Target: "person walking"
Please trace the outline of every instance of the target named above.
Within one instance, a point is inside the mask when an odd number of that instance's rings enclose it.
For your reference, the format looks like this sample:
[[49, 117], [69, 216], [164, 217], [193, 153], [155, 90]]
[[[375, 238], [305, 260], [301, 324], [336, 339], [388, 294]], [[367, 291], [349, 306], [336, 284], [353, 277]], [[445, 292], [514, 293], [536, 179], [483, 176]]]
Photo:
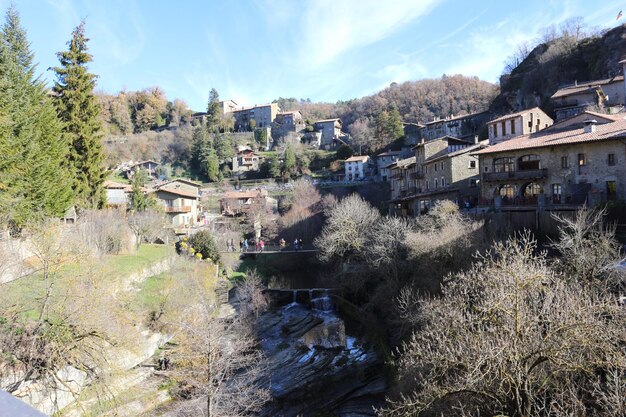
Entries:
[[296, 253], [298, 250], [298, 240], [297, 237], [294, 241], [294, 249]]
[[298, 245], [300, 249], [300, 250], [304, 250], [303, 246], [303, 242], [302, 239], [298, 239]]
[[259, 244], [260, 246], [260, 252], [263, 252], [264, 250], [265, 242], [261, 239]]
[[286, 243], [284, 239], [285, 238], [281, 238], [279, 242], [280, 250], [283, 250], [285, 247]]
[[247, 238], [244, 241], [244, 251], [248, 253], [249, 245]]
[[240, 239], [239, 243], [240, 253], [244, 252], [243, 251], [243, 241]]
[[231, 248], [232, 252], [235, 252], [234, 239], [231, 238], [230, 243]]

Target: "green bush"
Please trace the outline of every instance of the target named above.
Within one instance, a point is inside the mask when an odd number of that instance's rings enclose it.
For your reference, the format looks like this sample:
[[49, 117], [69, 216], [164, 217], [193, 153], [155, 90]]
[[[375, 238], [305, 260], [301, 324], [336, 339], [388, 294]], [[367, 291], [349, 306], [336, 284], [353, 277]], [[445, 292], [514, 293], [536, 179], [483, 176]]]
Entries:
[[212, 236], [209, 231], [203, 230], [198, 232], [189, 238], [190, 247], [194, 248], [196, 253], [201, 253], [203, 259], [211, 259], [215, 263], [219, 262], [220, 257], [218, 248]]
[[348, 146], [346, 145], [342, 145], [337, 149], [336, 154], [337, 158], [342, 160], [350, 158], [353, 154], [353, 153], [352, 149]]

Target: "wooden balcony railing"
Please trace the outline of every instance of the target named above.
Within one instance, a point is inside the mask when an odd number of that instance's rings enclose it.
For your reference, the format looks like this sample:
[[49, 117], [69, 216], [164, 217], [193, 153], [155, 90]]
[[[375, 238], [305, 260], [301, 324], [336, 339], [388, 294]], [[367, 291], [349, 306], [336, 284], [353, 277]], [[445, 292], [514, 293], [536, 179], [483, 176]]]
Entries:
[[169, 207], [165, 207], [165, 212], [168, 213], [187, 213], [191, 212], [192, 207], [190, 206], [173, 206]]

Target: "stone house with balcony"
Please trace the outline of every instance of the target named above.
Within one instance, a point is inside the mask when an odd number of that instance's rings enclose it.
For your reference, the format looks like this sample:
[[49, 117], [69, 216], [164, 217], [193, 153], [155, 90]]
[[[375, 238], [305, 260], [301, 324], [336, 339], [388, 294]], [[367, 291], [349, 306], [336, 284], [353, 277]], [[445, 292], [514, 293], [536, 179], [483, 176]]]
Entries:
[[489, 136], [489, 143], [494, 144], [522, 135], [536, 132], [549, 127], [553, 124], [553, 120], [539, 108], [536, 107], [515, 113], [506, 115], [495, 119], [487, 123]]
[[423, 128], [421, 128], [421, 135], [420, 140], [428, 141], [447, 136], [453, 137], [473, 143], [474, 136], [480, 135], [489, 117], [489, 112], [484, 111], [460, 116], [452, 116], [442, 119], [436, 119], [430, 122], [425, 123]]
[[244, 174], [251, 171], [255, 172], [259, 170], [260, 157], [249, 148], [246, 147], [238, 150], [237, 154], [232, 158], [232, 174], [237, 175]]
[[626, 195], [626, 121], [623, 114], [620, 119], [599, 124], [596, 120], [586, 120], [583, 125], [573, 124], [560, 128], [551, 128], [535, 133], [520, 136], [497, 144], [474, 153], [480, 158], [481, 174], [481, 204], [499, 211], [558, 210], [574, 210], [583, 204], [593, 206], [611, 200], [624, 200]]
[[366, 156], [353, 156], [345, 160], [344, 168], [345, 170], [345, 181], [355, 181], [364, 180], [370, 173], [370, 165], [369, 167], [370, 160], [369, 156], [365, 155]]
[[235, 121], [234, 125], [235, 131], [242, 132], [252, 131], [252, 125], [251, 121], [254, 120], [254, 128], [270, 128], [280, 110], [277, 103], [269, 103], [271, 104], [257, 105], [250, 107], [233, 110], [233, 113]]
[[314, 130], [321, 133], [320, 148], [328, 150], [335, 148], [339, 144], [345, 143], [348, 139], [348, 135], [342, 131], [342, 122], [338, 117], [333, 119], [329, 119], [319, 120], [314, 123]]
[[183, 179], [177, 179], [161, 185], [155, 188], [154, 192], [158, 201], [162, 206], [165, 212], [170, 218], [173, 227], [177, 228], [194, 226], [198, 220], [200, 212], [199, 202], [200, 196], [200, 184], [195, 182]]
[[[589, 108], [621, 108], [625, 105], [626, 89], [626, 81], [623, 74], [609, 78], [579, 83], [578, 82], [559, 88], [551, 97], [557, 121], [576, 115]], [[620, 62], [626, 69], [626, 59]]]
[[[415, 192], [393, 198], [390, 202], [390, 212], [397, 214], [419, 215], [426, 213], [435, 202], [441, 200], [451, 200], [463, 207], [472, 207], [477, 204], [479, 195], [478, 185], [479, 171], [478, 159], [472, 153], [488, 145], [487, 141], [471, 143], [452, 137], [448, 136], [430, 141], [425, 141], [414, 147], [415, 151], [416, 165], [411, 175], [415, 180], [409, 189]], [[392, 168], [392, 178], [395, 178], [396, 170]]]
[[[417, 182], [418, 184], [418, 177], [417, 175], [418, 169], [415, 156], [395, 161], [387, 167], [390, 173], [389, 181], [391, 186], [391, 201], [399, 201], [407, 197], [412, 196], [418, 193]], [[392, 209], [395, 214], [405, 216], [414, 216], [414, 204], [404, 204], [400, 203], [393, 205]]]

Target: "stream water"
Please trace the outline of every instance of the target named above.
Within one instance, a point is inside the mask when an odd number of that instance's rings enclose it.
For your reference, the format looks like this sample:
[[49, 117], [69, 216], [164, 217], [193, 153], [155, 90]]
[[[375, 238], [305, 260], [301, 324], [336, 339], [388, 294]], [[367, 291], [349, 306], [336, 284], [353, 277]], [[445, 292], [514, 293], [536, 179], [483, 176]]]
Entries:
[[336, 310], [335, 296], [330, 289], [313, 288], [293, 290], [272, 290], [273, 309], [260, 317], [258, 330], [262, 347], [269, 359], [270, 371], [267, 383], [273, 399], [262, 411], [261, 416], [313, 416], [319, 413], [344, 417], [375, 416], [373, 408], [382, 406], [386, 387], [382, 362], [374, 350], [359, 335], [346, 330], [346, 324]]

